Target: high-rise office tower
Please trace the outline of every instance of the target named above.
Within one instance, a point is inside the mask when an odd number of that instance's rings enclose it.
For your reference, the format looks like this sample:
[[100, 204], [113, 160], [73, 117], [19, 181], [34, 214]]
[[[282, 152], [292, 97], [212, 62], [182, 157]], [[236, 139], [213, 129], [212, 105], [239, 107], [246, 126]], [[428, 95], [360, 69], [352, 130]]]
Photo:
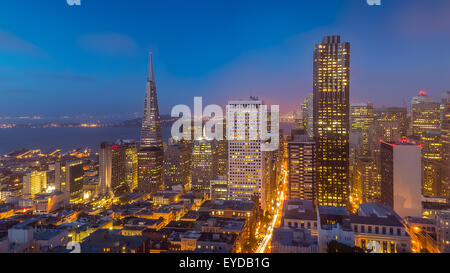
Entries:
[[310, 138], [314, 138], [314, 130], [313, 101], [313, 93], [311, 93], [307, 95], [308, 96], [304, 99], [304, 103], [302, 105], [302, 110], [303, 126], [306, 130], [307, 134]]
[[217, 150], [218, 170], [218, 175], [227, 175], [228, 155], [228, 147], [227, 142], [224, 138], [224, 140], [218, 140], [217, 143]]
[[[233, 129], [234, 137], [227, 133], [228, 145], [228, 170], [229, 192], [229, 199], [246, 201], [259, 198], [260, 206], [264, 211], [265, 207], [264, 193], [265, 187], [265, 164], [266, 160], [262, 157], [266, 155], [262, 152], [261, 127], [261, 122], [259, 119], [261, 108], [264, 103], [256, 98], [251, 98], [247, 100], [229, 101], [227, 109], [227, 126], [228, 130]], [[257, 117], [251, 119], [250, 116]], [[252, 135], [257, 137], [252, 139]]]
[[156, 88], [153, 65], [152, 59], [152, 55], [150, 54], [149, 68], [146, 87], [146, 95], [145, 100], [144, 115], [142, 120], [141, 139], [138, 155], [138, 191], [146, 193], [151, 193], [157, 191], [163, 184], [164, 174], [163, 176], [164, 168], [163, 147], [162, 138], [160, 118], [158, 105]]
[[399, 141], [403, 138], [406, 138], [408, 134], [408, 128], [407, 107], [392, 107], [388, 108], [374, 108], [374, 121], [372, 126], [370, 130], [370, 146], [372, 154], [375, 158], [378, 158], [380, 149], [380, 140], [388, 142]]
[[217, 168], [218, 164], [217, 155], [217, 140], [208, 140], [203, 138], [194, 141], [194, 144], [192, 152], [192, 189], [206, 192], [210, 193], [210, 181], [217, 177]]
[[101, 145], [99, 159], [99, 183], [98, 192], [101, 197], [108, 194], [112, 196], [117, 196], [124, 193], [133, 191], [137, 185], [137, 152], [136, 143], [132, 141], [124, 141], [122, 140], [116, 143], [110, 144], [104, 141]]
[[379, 173], [378, 166], [375, 161], [374, 157], [360, 157], [356, 159], [356, 160], [353, 172], [352, 179], [351, 187], [352, 201], [357, 204], [368, 203], [376, 203], [380, 202], [381, 192], [381, 177]]
[[321, 44], [315, 45], [314, 58], [314, 74], [313, 78], [314, 94], [314, 135], [316, 143], [317, 159], [317, 197], [319, 205], [336, 206], [345, 206], [348, 204], [349, 188], [349, 136], [350, 126], [349, 113], [350, 53], [350, 43], [341, 43], [341, 36], [325, 36]]
[[112, 151], [111, 146], [108, 142], [104, 142], [100, 144], [99, 161], [99, 182], [98, 189], [97, 191], [99, 196], [104, 196], [108, 194], [109, 190], [111, 187], [111, 167], [112, 159], [111, 161]]
[[439, 212], [436, 217], [436, 242], [440, 252], [443, 253], [450, 253], [450, 210], [446, 210]]
[[182, 185], [185, 187], [191, 184], [191, 162], [192, 150], [189, 144], [183, 141], [177, 141], [171, 138], [168, 143], [165, 147], [164, 156], [164, 182], [166, 187], [178, 185]]
[[441, 130], [443, 129], [445, 121], [446, 121], [446, 114], [448, 114], [448, 112], [446, 112], [446, 108], [450, 103], [450, 91], [444, 91], [441, 95], [440, 113], [441, 125]]
[[112, 145], [111, 166], [112, 169], [111, 174], [111, 189], [114, 196], [118, 196], [123, 193], [132, 192], [137, 186], [137, 146], [134, 141], [126, 140], [121, 140]]
[[440, 112], [440, 104], [434, 101], [432, 97], [428, 96], [426, 92], [422, 91], [417, 96], [412, 99], [412, 106], [411, 119], [412, 123], [413, 135], [421, 137], [428, 131], [433, 130], [440, 130], [440, 121], [441, 117]]
[[121, 144], [124, 146], [125, 160], [125, 181], [129, 191], [132, 192], [138, 187], [138, 150], [137, 145], [138, 144], [133, 141], [129, 142], [128, 142]]
[[445, 197], [450, 198], [450, 91], [447, 91], [442, 94], [441, 99], [441, 130], [442, 134], [441, 138], [442, 144], [442, 161], [441, 176], [442, 180], [441, 189], [441, 194]]
[[23, 178], [23, 196], [26, 198], [34, 198], [36, 194], [39, 194], [43, 192], [43, 191], [47, 186], [47, 172], [45, 171], [33, 171], [30, 173], [26, 174]]
[[423, 187], [424, 185], [423, 193], [424, 195], [433, 196], [440, 196], [442, 192], [441, 185], [442, 187], [441, 178], [442, 154], [442, 144], [441, 137], [442, 133], [438, 130], [430, 130], [422, 134], [421, 141], [423, 145], [422, 153], [423, 171]]
[[291, 139], [287, 141], [288, 173], [288, 199], [299, 199], [308, 200], [314, 202], [315, 198], [316, 179], [315, 172], [315, 141], [306, 135], [293, 135]]
[[[407, 107], [390, 107], [386, 108], [374, 108], [374, 120], [379, 123], [383, 124], [389, 124], [390, 121], [392, 124], [396, 123], [397, 130], [399, 130], [400, 138], [404, 138], [407, 137], [408, 126]], [[400, 139], [395, 139], [396, 142]], [[386, 140], [389, 141], [395, 141], [393, 140]]]
[[371, 102], [367, 103], [351, 104], [350, 108], [351, 132], [359, 135], [359, 142], [357, 154], [361, 156], [367, 156], [371, 155], [370, 138], [370, 130], [374, 120], [373, 105]]
[[412, 127], [414, 136], [420, 137], [423, 147], [422, 155], [423, 163], [423, 193], [426, 195], [435, 196], [439, 195], [440, 191], [441, 177], [440, 178], [441, 169], [442, 153], [441, 132], [439, 131], [441, 128], [441, 122], [440, 103], [434, 101], [432, 97], [427, 95], [426, 91], [420, 91], [418, 95], [413, 98], [411, 104], [412, 109], [411, 114]]
[[111, 191], [114, 196], [118, 196], [123, 193], [129, 192], [128, 185], [126, 184], [125, 175], [126, 162], [125, 151], [125, 147], [121, 145], [115, 144], [110, 148], [112, 148], [111, 163]]
[[55, 162], [55, 178], [54, 182], [56, 190], [56, 191], [63, 192], [65, 188], [65, 167], [63, 163], [59, 160]]
[[401, 126], [399, 121], [375, 120], [371, 128], [370, 132], [371, 152], [374, 157], [377, 158], [379, 157], [380, 147], [380, 142], [384, 141], [389, 142], [398, 141], [402, 139], [402, 131]]
[[386, 205], [390, 206], [397, 213], [402, 217], [410, 216], [415, 217], [421, 217], [422, 211], [422, 165], [421, 160], [422, 150], [421, 145], [416, 145], [405, 142], [382, 142], [380, 150], [381, 195], [381, 202]]
[[65, 185], [65, 192], [69, 193], [70, 195], [71, 200], [73, 199], [77, 199], [82, 197], [83, 184], [84, 176], [83, 161], [81, 160], [75, 160], [77, 161], [66, 162], [65, 167], [66, 176], [64, 177], [66, 178]]

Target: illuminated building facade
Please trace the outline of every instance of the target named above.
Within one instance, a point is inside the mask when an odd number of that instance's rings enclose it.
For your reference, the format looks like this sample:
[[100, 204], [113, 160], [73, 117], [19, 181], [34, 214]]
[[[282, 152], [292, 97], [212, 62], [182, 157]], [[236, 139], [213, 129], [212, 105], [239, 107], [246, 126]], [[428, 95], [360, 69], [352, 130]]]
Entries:
[[434, 101], [432, 97], [428, 96], [425, 91], [421, 91], [418, 96], [414, 97], [412, 101], [412, 108], [411, 117], [412, 123], [413, 135], [421, 137], [428, 131], [433, 130], [440, 130], [440, 117], [441, 119], [440, 110], [440, 104]]
[[350, 109], [350, 116], [351, 132], [359, 135], [359, 142], [357, 154], [363, 156], [367, 156], [371, 154], [370, 141], [370, 130], [374, 120], [373, 103], [361, 103], [359, 104], [351, 104]]
[[99, 196], [106, 196], [109, 191], [111, 184], [111, 172], [112, 168], [111, 165], [112, 161], [111, 160], [111, 156], [112, 152], [110, 143], [104, 142], [100, 144], [99, 159], [99, 180], [98, 191], [97, 191]]
[[124, 144], [125, 160], [125, 181], [127, 185], [129, 191], [132, 192], [137, 188], [138, 184], [138, 165], [137, 144], [133, 142], [129, 143]]
[[442, 179], [442, 183], [441, 187], [442, 195], [450, 199], [450, 91], [447, 91], [442, 94], [441, 99], [441, 128], [442, 134], [441, 138], [442, 144], [442, 169], [441, 175]]
[[190, 145], [184, 142], [178, 142], [172, 139], [170, 139], [168, 144], [165, 148], [164, 157], [164, 183], [166, 187], [174, 186], [179, 185], [187, 186], [191, 184], [191, 152]]
[[218, 140], [217, 143], [217, 149], [218, 171], [218, 175], [227, 175], [228, 159], [228, 144], [226, 140]]
[[306, 135], [293, 135], [291, 140], [287, 141], [288, 163], [288, 199], [300, 199], [314, 202], [315, 200], [316, 177], [315, 172], [315, 141]]
[[83, 162], [82, 160], [76, 160], [78, 161], [67, 162], [65, 165], [66, 177], [65, 175], [66, 181], [65, 185], [66, 183], [65, 191], [70, 194], [71, 201], [73, 199], [77, 199], [82, 197], [83, 189], [83, 181], [84, 177]]
[[411, 252], [411, 238], [404, 226], [401, 219], [397, 213], [389, 207], [378, 203], [365, 203], [360, 206], [357, 215], [350, 215], [350, 220], [352, 229], [354, 232], [354, 242], [355, 246], [370, 250], [374, 253], [407, 253]]
[[126, 166], [126, 162], [125, 147], [121, 145], [114, 144], [111, 148], [112, 148], [111, 163], [111, 190], [114, 196], [118, 196], [123, 193], [129, 192], [128, 186], [125, 179]]
[[26, 174], [23, 178], [23, 196], [26, 198], [33, 198], [38, 194], [42, 193], [47, 186], [47, 172], [45, 171], [33, 171], [33, 172]]
[[217, 200], [228, 200], [228, 180], [226, 176], [227, 175], [221, 175], [216, 178], [211, 180], [210, 185], [210, 197], [211, 201], [215, 202]]
[[372, 155], [378, 158], [380, 149], [380, 140], [383, 141], [390, 142], [399, 141], [403, 138], [407, 137], [408, 133], [408, 128], [407, 107], [392, 107], [388, 108], [374, 108], [374, 122], [370, 130], [370, 137], [371, 143], [370, 147], [372, 151]]
[[195, 140], [192, 152], [192, 189], [201, 191], [210, 192], [210, 181], [217, 177], [217, 140], [198, 139], [200, 140]]
[[61, 192], [63, 192], [65, 188], [65, 168], [64, 163], [63, 165], [61, 161], [56, 161], [54, 165], [54, 180], [55, 190]]
[[[227, 120], [227, 128], [234, 128], [235, 135], [232, 140], [228, 134], [228, 165], [229, 197], [230, 200], [246, 201], [256, 198], [260, 200], [260, 207], [264, 209], [265, 205], [264, 195], [265, 179], [265, 163], [264, 154], [262, 151], [262, 142], [260, 138], [260, 126], [259, 113], [263, 102], [252, 97], [250, 100], [230, 101], [227, 108], [227, 117], [230, 117], [232, 112], [236, 113], [233, 120]], [[257, 136], [256, 139], [250, 138], [251, 134]], [[250, 120], [250, 116], [258, 117]]]
[[360, 157], [356, 159], [352, 179], [351, 191], [352, 195], [352, 202], [358, 205], [362, 203], [373, 203], [380, 202], [381, 194], [381, 177], [377, 165], [375, 161], [372, 157]]
[[441, 186], [442, 149], [441, 131], [427, 131], [423, 134], [421, 138], [421, 142], [423, 145], [422, 153], [423, 169], [423, 183], [424, 187], [423, 191], [424, 195], [431, 196], [441, 196], [442, 191]]
[[305, 128], [308, 136], [311, 138], [315, 137], [314, 136], [314, 124], [313, 99], [313, 93], [309, 93], [305, 99], [304, 98], [304, 102], [301, 107], [302, 110], [303, 128]]
[[100, 196], [108, 195], [115, 196], [128, 192], [132, 192], [137, 186], [137, 148], [136, 143], [129, 141], [121, 141], [116, 144], [111, 144], [104, 142], [101, 144], [99, 158], [99, 185], [98, 192]]
[[423, 186], [424, 184], [423, 194], [431, 196], [438, 196], [441, 192], [441, 168], [442, 158], [441, 125], [441, 121], [440, 104], [434, 101], [432, 97], [427, 95], [425, 91], [420, 91], [419, 94], [412, 99], [412, 123], [413, 135], [419, 137], [421, 142], [424, 146], [423, 151]]
[[439, 249], [441, 253], [450, 253], [450, 210], [446, 210], [448, 211], [443, 211], [438, 213], [436, 218], [437, 236], [437, 244]]
[[[405, 107], [389, 107], [387, 108], [375, 108], [374, 111], [374, 117], [375, 121], [380, 122], [389, 122], [389, 121], [398, 123], [397, 124], [398, 129], [400, 132], [400, 137], [405, 137], [409, 134], [407, 133], [408, 129], [408, 125], [407, 108]], [[388, 140], [391, 141], [395, 141], [393, 140]]]
[[350, 53], [350, 43], [341, 43], [340, 36], [326, 36], [321, 44], [316, 45], [314, 53], [314, 74], [313, 78], [314, 94], [314, 136], [316, 141], [317, 161], [317, 194], [318, 204], [329, 206], [347, 206], [349, 194], [349, 141], [350, 119], [349, 114]]
[[153, 68], [152, 55], [150, 54], [149, 70], [147, 79], [145, 103], [143, 121], [142, 119], [141, 140], [138, 153], [138, 191], [146, 193], [151, 193], [156, 191], [163, 186], [164, 173], [164, 167], [163, 148], [161, 128], [154, 72]]
[[420, 200], [422, 199], [422, 161], [421, 163], [422, 150], [421, 146], [405, 142], [382, 142], [380, 150], [381, 195], [381, 202], [386, 205], [390, 206], [397, 213], [402, 217], [410, 216], [415, 217], [419, 217], [423, 214]]

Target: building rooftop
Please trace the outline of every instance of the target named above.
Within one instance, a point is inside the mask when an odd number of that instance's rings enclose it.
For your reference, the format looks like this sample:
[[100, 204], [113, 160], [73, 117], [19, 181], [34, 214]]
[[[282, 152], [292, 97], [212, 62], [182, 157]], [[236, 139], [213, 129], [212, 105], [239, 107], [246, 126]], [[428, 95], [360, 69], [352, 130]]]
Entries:
[[202, 232], [197, 240], [199, 242], [212, 242], [221, 243], [234, 244], [235, 240], [236, 240], [237, 236], [236, 234], [228, 234], [218, 233]]
[[253, 211], [255, 207], [255, 203], [252, 201], [244, 201], [224, 200], [218, 200], [213, 204], [211, 209], [216, 210], [230, 210], [249, 211]]
[[197, 211], [191, 210], [187, 212], [181, 219], [181, 220], [186, 221], [193, 221], [197, 220], [200, 216], [200, 213]]
[[222, 232], [241, 232], [243, 229], [245, 225], [245, 220], [240, 220], [221, 218], [209, 218], [203, 225], [203, 227], [207, 228], [208, 227], [216, 227], [220, 228]]
[[392, 208], [386, 205], [377, 203], [363, 203], [365, 204], [360, 204], [358, 212], [358, 215], [363, 216], [373, 216], [382, 217], [395, 216], [400, 219], [400, 218], [395, 212]]
[[314, 143], [314, 140], [312, 139], [307, 135], [302, 135], [294, 134], [290, 140], [287, 142], [292, 143]]
[[301, 246], [305, 247], [318, 242], [315, 240], [313, 240], [309, 231], [305, 229], [296, 229], [283, 227], [281, 228], [274, 229], [272, 241], [280, 244], [286, 246]]
[[320, 215], [333, 215], [348, 216], [349, 214], [346, 208], [342, 207], [321, 206], [320, 206], [318, 206], [318, 211]]
[[423, 218], [411, 217], [409, 216], [404, 219], [409, 223], [415, 224], [419, 224], [434, 225], [435, 223], [436, 222], [430, 219]]
[[382, 226], [403, 227], [403, 224], [394, 216], [388, 216], [387, 218], [374, 216], [368, 216], [350, 215], [350, 222], [353, 224], [375, 225], [380, 226]]
[[41, 230], [37, 229], [39, 230], [35, 230], [33, 234], [33, 238], [36, 240], [40, 240], [44, 241], [49, 240], [63, 233], [67, 232], [66, 230], [62, 229], [47, 229]]
[[86, 238], [84, 242], [80, 245], [83, 253], [103, 253], [105, 248], [109, 248], [114, 250], [121, 251], [124, 247], [130, 249], [137, 249], [144, 244], [147, 238], [143, 236], [121, 236], [119, 230], [115, 230], [99, 229]]

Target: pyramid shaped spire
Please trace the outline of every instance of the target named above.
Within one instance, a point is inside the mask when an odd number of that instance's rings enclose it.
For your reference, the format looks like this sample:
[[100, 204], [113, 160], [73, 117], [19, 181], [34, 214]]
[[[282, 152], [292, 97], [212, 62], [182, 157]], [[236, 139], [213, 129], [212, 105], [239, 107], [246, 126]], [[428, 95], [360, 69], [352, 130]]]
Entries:
[[152, 52], [149, 55], [149, 63], [147, 79], [144, 112], [142, 123], [141, 138], [141, 147], [146, 148], [162, 148], [162, 140], [160, 119], [157, 96], [152, 57]]

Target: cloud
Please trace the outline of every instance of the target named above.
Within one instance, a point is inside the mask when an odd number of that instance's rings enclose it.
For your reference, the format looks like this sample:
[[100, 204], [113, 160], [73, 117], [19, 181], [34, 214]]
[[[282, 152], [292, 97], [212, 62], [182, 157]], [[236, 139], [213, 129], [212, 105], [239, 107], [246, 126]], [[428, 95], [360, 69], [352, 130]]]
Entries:
[[80, 46], [86, 50], [96, 53], [111, 55], [128, 55], [132, 54], [137, 50], [137, 46], [134, 40], [127, 36], [119, 33], [93, 33], [91, 34], [87, 34], [81, 37], [78, 42]]
[[11, 34], [4, 31], [0, 30], [0, 51], [3, 51], [9, 53], [21, 53], [37, 55], [42, 55], [43, 51], [32, 43], [25, 41]]

